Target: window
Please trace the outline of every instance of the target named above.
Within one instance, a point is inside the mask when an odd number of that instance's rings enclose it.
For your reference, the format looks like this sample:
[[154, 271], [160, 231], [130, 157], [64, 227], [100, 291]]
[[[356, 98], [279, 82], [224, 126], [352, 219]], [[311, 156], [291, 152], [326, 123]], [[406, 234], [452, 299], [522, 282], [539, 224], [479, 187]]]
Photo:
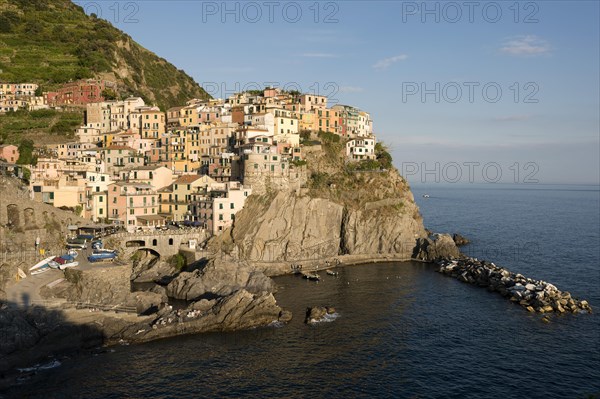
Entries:
[[223, 205], [221, 202], [219, 205], [219, 209], [223, 209]]
[[234, 209], [235, 208], [234, 203], [230, 203], [230, 209]]
[[103, 196], [99, 196], [99, 202], [103, 202]]
[[173, 238], [169, 238], [169, 245], [173, 245], [174, 241]]
[[153, 239], [152, 244], [152, 246], [157, 246], [157, 239]]
[[134, 213], [134, 209], [130, 209], [130, 215], [133, 215]]
[[235, 220], [235, 214], [231, 214], [230, 217], [232, 221]]
[[219, 221], [223, 221], [223, 214], [219, 214]]
[[99, 214], [102, 215], [103, 215], [103, 209], [101, 208], [99, 208]]

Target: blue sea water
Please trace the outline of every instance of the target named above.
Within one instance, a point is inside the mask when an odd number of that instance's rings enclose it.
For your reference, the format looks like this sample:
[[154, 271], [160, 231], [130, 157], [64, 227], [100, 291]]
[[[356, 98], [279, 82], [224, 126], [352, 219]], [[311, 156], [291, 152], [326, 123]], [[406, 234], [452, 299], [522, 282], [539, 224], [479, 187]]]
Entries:
[[[436, 273], [433, 266], [409, 262], [345, 267], [337, 277], [327, 276], [318, 284], [290, 276], [277, 278], [279, 304], [294, 312], [294, 319], [286, 326], [223, 334], [205, 334], [169, 339], [141, 345], [116, 347], [111, 353], [63, 360], [61, 367], [45, 372], [42, 376], [8, 392], [14, 397], [157, 398], [273, 397], [506, 398], [585, 398], [600, 391], [600, 190], [598, 186], [496, 185], [436, 185], [412, 187], [428, 228], [435, 232], [459, 232], [473, 241], [463, 251], [534, 278], [549, 281], [576, 297], [587, 298], [598, 313], [554, 316], [549, 324], [542, 323], [540, 315], [531, 314], [500, 296]], [[309, 327], [302, 322], [305, 308], [316, 305], [333, 305], [340, 316], [331, 322]]]

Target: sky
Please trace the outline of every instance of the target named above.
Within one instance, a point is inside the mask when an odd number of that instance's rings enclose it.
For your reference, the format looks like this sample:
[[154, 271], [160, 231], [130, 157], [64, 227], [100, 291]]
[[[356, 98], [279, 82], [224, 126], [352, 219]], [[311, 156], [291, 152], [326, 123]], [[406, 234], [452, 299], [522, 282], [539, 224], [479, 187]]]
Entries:
[[132, 36], [137, 42], [186, 71], [214, 97], [224, 98], [236, 91], [270, 85], [330, 96], [330, 102], [356, 106], [372, 114], [376, 136], [390, 147], [396, 167], [413, 183], [437, 183], [600, 184], [600, 9], [598, 1], [319, 1], [157, 1], [109, 1], [76, 1], [89, 13], [93, 12]]

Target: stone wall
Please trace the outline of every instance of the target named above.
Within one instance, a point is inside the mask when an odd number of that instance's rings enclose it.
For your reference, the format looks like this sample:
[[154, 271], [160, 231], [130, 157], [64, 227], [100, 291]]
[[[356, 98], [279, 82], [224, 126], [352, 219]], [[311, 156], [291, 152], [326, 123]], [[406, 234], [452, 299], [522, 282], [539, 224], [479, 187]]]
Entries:
[[[307, 183], [308, 175], [307, 170], [305, 166], [295, 167], [286, 161], [278, 162], [272, 162], [264, 161], [260, 158], [263, 154], [250, 154], [250, 158], [244, 161], [244, 165], [243, 184], [251, 186], [254, 194], [263, 194], [270, 191], [293, 191], [298, 190]], [[253, 168], [256, 163], [259, 168]], [[274, 166], [272, 172], [270, 165]]]
[[190, 240], [196, 240], [199, 246], [208, 239], [209, 235], [207, 231], [203, 229], [194, 229], [187, 231], [165, 231], [130, 233], [121, 233], [111, 236], [107, 246], [111, 245], [115, 248], [120, 249], [122, 259], [128, 259], [137, 251], [141, 249], [148, 249], [154, 251], [159, 254], [162, 259], [166, 259], [178, 253], [182, 245], [189, 248], [188, 244]]
[[0, 176], [0, 263], [2, 270], [0, 270], [0, 291], [4, 286], [5, 282], [15, 276], [18, 267], [25, 271], [40, 259], [40, 253], [35, 251], [35, 238], [40, 237], [40, 247], [53, 254], [62, 253], [68, 232], [67, 225], [86, 224], [86, 220], [77, 216], [71, 212], [61, 210], [50, 205], [31, 200], [28, 188], [21, 184], [18, 179]]

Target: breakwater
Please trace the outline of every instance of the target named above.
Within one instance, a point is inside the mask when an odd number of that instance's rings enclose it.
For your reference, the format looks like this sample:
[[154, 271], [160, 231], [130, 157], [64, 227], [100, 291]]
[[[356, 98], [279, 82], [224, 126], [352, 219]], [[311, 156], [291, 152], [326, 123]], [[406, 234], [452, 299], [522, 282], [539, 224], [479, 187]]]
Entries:
[[514, 273], [491, 262], [470, 258], [440, 260], [437, 263], [439, 267], [438, 272], [455, 278], [463, 282], [484, 287], [490, 291], [497, 292], [511, 301], [518, 304], [530, 312], [547, 313], [566, 313], [591, 312], [592, 308], [586, 300], [580, 300], [573, 298], [569, 292], [563, 292], [552, 284], [541, 280], [536, 280]]

